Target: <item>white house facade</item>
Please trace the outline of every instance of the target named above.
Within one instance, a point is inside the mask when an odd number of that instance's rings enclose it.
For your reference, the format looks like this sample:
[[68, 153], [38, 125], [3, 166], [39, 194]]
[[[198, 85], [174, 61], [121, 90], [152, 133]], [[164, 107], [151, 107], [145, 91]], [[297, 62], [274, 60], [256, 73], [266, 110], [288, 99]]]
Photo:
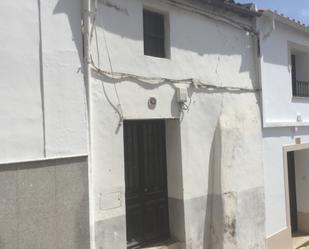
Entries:
[[[169, 1], [111, 0], [97, 2], [93, 16], [95, 21], [91, 28], [91, 56], [90, 111], [92, 185], [93, 201], [93, 223], [96, 248], [139, 248], [148, 243], [157, 240], [161, 242], [169, 238], [176, 242], [175, 247], [189, 249], [216, 248], [265, 248], [263, 167], [262, 162], [262, 138], [259, 100], [260, 92], [257, 69], [257, 36], [253, 29], [256, 12], [231, 5], [239, 11], [200, 1]], [[162, 154], [162, 146], [166, 148], [166, 155]]]
[[[269, 40], [274, 39], [276, 32], [272, 29], [261, 38], [256, 30], [256, 19], [260, 15], [253, 6], [236, 4], [232, 1], [208, 0], [99, 0], [95, 1], [57, 0], [19, 0], [0, 2], [0, 64], [2, 71], [0, 79], [0, 140], [0, 249], [133, 249], [159, 245], [177, 249], [265, 249], [265, 203], [264, 182], [270, 185], [267, 146], [276, 146], [275, 173], [284, 174], [282, 146], [293, 142], [291, 128], [277, 128], [278, 123], [292, 123], [294, 127], [296, 118], [306, 124], [305, 103], [289, 103], [285, 94], [286, 109], [280, 109], [266, 97], [272, 90], [266, 81], [273, 76], [266, 74], [282, 67], [279, 76], [285, 78], [282, 71], [289, 69], [288, 62], [268, 70], [266, 54], [260, 62], [258, 55], [267, 51]], [[288, 227], [284, 198], [284, 180], [266, 189], [266, 229], [269, 236]], [[304, 42], [292, 42], [295, 52], [303, 51], [307, 39], [304, 34]], [[262, 130], [261, 91], [262, 82], [264, 128]], [[274, 215], [272, 207], [278, 204], [282, 209]], [[263, 170], [263, 145], [267, 171]], [[305, 134], [305, 126], [296, 131]], [[303, 161], [304, 153], [297, 158]], [[279, 52], [275, 57], [285, 56]], [[287, 108], [287, 116], [282, 119]]]
[[309, 86], [308, 64], [309, 54], [309, 37], [308, 28], [302, 24], [271, 11], [264, 11], [262, 17], [257, 20], [257, 28], [260, 33], [260, 61], [261, 73], [260, 77], [262, 88], [263, 122], [263, 154], [265, 177], [266, 229], [267, 245], [268, 249], [277, 248], [285, 249], [292, 248], [292, 237], [298, 232], [308, 233], [308, 215], [309, 211], [308, 204], [308, 188], [309, 136], [309, 110], [308, 106]]

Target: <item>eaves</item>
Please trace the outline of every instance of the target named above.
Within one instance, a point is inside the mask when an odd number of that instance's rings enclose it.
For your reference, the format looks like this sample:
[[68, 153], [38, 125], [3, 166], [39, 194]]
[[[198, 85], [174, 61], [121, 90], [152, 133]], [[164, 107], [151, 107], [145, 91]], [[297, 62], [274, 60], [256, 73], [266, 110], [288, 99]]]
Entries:
[[261, 10], [258, 12], [265, 16], [272, 17], [278, 22], [287, 25], [292, 28], [307, 34], [309, 34], [309, 26], [308, 26], [301, 22], [290, 18], [289, 17], [282, 14], [279, 14], [278, 12], [270, 10]]

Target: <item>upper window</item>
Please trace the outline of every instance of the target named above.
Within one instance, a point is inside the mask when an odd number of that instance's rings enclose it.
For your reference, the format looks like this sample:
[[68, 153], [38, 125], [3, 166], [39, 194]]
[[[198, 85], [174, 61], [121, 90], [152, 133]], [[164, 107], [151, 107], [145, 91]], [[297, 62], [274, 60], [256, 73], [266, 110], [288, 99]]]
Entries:
[[146, 55], [163, 58], [166, 58], [166, 47], [165, 40], [166, 42], [165, 31], [165, 16], [161, 14], [151, 11], [143, 9], [143, 16], [144, 38], [144, 54]]
[[292, 88], [293, 96], [296, 97], [309, 97], [309, 74], [307, 68], [307, 67], [309, 60], [309, 54], [305, 52], [301, 51], [294, 51], [291, 55], [291, 70], [292, 84]]

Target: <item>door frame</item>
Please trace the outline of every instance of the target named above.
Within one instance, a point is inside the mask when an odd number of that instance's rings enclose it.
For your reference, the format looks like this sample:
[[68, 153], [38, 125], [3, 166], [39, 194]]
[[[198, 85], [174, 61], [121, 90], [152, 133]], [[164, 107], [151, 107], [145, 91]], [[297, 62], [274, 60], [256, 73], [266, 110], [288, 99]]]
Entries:
[[[171, 237], [170, 228], [169, 208], [168, 193], [169, 195], [168, 188], [168, 171], [167, 166], [168, 168], [167, 155], [167, 150], [166, 137], [167, 139], [166, 132], [166, 121], [169, 119], [159, 118], [154, 118], [152, 119], [128, 119], [124, 120], [124, 124], [126, 122], [143, 122], [162, 121], [164, 124], [164, 136], [165, 150], [164, 154], [165, 166], [165, 171], [166, 171], [164, 175], [165, 175], [166, 194], [167, 209], [168, 229], [168, 241]], [[126, 167], [125, 158], [124, 159], [124, 167]], [[125, 140], [123, 140], [123, 144], [125, 147]], [[159, 241], [157, 242], [153, 242], [156, 243], [162, 243]], [[126, 188], [126, 181], [125, 183], [125, 190]], [[126, 199], [125, 201], [125, 206], [126, 204]], [[126, 225], [126, 230], [127, 228], [127, 223]], [[166, 241], [161, 241], [164, 242]]]
[[[292, 245], [292, 233], [290, 215], [290, 205], [289, 186], [289, 181], [288, 176], [289, 178], [288, 171], [288, 152], [294, 152], [298, 151], [305, 150], [309, 149], [309, 143], [304, 143], [300, 144], [292, 144], [283, 146], [283, 153], [284, 173], [284, 180], [285, 192], [286, 212], [286, 222], [290, 237], [289, 239]], [[295, 165], [295, 169], [297, 167], [296, 163]]]

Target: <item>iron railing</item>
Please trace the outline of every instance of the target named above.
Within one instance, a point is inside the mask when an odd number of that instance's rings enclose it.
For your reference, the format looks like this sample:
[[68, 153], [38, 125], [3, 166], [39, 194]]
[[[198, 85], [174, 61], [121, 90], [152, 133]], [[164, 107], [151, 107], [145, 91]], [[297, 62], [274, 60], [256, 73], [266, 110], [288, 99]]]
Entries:
[[297, 81], [293, 81], [293, 96], [298, 97], [309, 97], [309, 82], [301, 81], [295, 80]]

